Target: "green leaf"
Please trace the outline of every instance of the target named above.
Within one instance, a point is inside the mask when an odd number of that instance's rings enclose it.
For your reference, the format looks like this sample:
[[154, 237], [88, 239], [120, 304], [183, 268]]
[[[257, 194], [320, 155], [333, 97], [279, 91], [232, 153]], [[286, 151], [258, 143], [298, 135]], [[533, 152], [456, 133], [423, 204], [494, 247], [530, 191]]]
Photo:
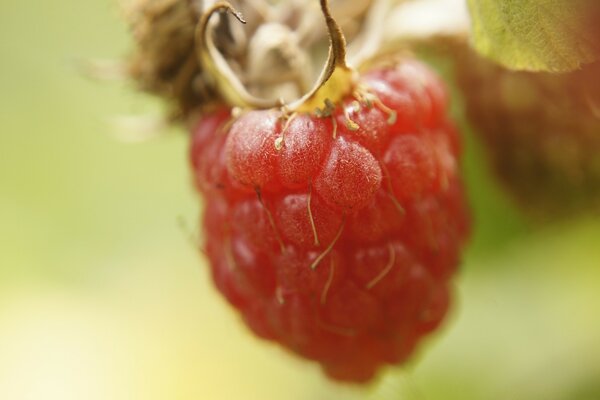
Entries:
[[599, 47], [600, 37], [596, 38], [593, 26], [588, 19], [595, 0], [468, 0], [471, 15], [474, 44], [477, 50], [483, 55], [498, 62], [511, 69], [537, 71], [565, 72], [575, 70], [583, 64], [595, 61], [600, 55]]

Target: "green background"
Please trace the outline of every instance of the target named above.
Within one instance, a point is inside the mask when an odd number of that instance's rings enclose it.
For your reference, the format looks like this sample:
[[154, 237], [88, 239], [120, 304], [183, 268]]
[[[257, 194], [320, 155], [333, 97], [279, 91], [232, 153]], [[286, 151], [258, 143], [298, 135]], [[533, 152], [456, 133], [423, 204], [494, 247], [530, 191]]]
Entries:
[[[489, 174], [478, 146], [469, 138], [465, 166], [475, 223], [474, 236], [456, 283], [456, 304], [443, 330], [428, 341], [411, 365], [388, 370], [377, 383], [365, 389], [329, 383], [316, 367], [251, 336], [210, 284], [206, 263], [192, 245], [201, 204], [192, 189], [186, 163], [186, 135], [174, 129], [142, 143], [126, 143], [116, 121], [123, 115], [161, 116], [161, 104], [136, 93], [129, 84], [98, 82], [85, 78], [78, 67], [85, 58], [122, 58], [131, 46], [116, 3], [107, 0], [35, 2], [0, 0], [0, 398], [5, 400], [128, 399], [463, 399], [583, 400], [600, 398], [600, 222], [590, 216], [529, 229]], [[457, 116], [461, 105], [455, 101]]]

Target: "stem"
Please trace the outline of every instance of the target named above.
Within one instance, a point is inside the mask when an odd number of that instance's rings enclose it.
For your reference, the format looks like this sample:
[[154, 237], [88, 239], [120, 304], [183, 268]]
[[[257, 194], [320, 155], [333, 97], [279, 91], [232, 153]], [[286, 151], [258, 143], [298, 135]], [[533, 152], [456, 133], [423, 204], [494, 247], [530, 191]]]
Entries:
[[344, 36], [340, 27], [332, 16], [328, 0], [320, 0], [320, 5], [327, 27], [330, 45], [327, 61], [316, 84], [306, 95], [290, 104], [289, 108], [293, 110], [310, 112], [324, 104], [327, 98], [334, 103], [349, 92], [351, 89], [353, 72], [348, 66], [346, 62], [346, 42]]
[[[352, 91], [354, 71], [347, 66], [346, 59], [346, 42], [340, 27], [332, 16], [328, 0], [320, 0], [320, 5], [327, 27], [330, 44], [328, 58], [317, 82], [309, 92], [299, 99], [291, 103], [288, 108], [292, 111], [312, 112], [320, 108], [327, 109], [326, 105], [336, 103], [344, 96]], [[208, 27], [210, 18], [217, 12], [225, 11], [231, 13], [240, 23], [245, 23], [243, 17], [228, 2], [220, 1], [209, 7], [201, 17], [196, 29], [195, 36], [198, 48], [197, 52], [200, 64], [214, 77], [218, 89], [229, 105], [244, 108], [250, 108], [261, 109], [279, 107], [283, 105], [281, 101], [262, 99], [255, 97], [248, 92], [218, 50], [209, 35]]]
[[335, 67], [348, 68], [346, 64], [346, 40], [340, 27], [332, 16], [330, 8], [327, 0], [320, 0], [321, 7], [326, 23], [329, 35], [330, 47], [329, 51], [330, 55], [325, 69], [332, 72], [328, 76], [331, 76]]
[[197, 52], [200, 64], [213, 76], [221, 94], [230, 105], [245, 108], [271, 108], [280, 105], [280, 101], [262, 99], [255, 97], [249, 93], [229, 66], [227, 62], [217, 49], [209, 34], [208, 26], [210, 18], [217, 12], [221, 12], [225, 11], [230, 13], [240, 22], [245, 24], [246, 22], [238, 11], [234, 9], [232, 5], [227, 2], [217, 2], [203, 13], [196, 28], [195, 39], [198, 47]]

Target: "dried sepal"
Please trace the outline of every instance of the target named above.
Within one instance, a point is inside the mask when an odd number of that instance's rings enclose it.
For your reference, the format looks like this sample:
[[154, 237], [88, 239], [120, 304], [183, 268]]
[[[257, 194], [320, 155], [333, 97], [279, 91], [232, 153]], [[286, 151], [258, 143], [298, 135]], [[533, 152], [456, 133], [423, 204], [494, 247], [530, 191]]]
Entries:
[[[312, 102], [308, 107], [322, 106], [325, 98], [331, 100], [332, 94], [346, 86], [351, 77], [340, 68], [334, 75], [332, 70], [324, 72], [319, 79], [311, 72], [319, 68], [319, 55], [330, 30], [322, 21], [322, 12], [317, 1], [294, 0], [275, 2], [264, 0], [232, 1], [232, 6], [243, 14], [247, 23], [242, 25], [230, 18], [220, 18], [210, 22], [206, 18], [204, 39], [208, 44], [211, 59], [217, 59], [219, 74], [206, 62], [208, 58], [198, 55], [199, 43], [198, 31], [202, 17], [216, 2], [206, 0], [124, 0], [123, 9], [136, 45], [126, 64], [128, 74], [142, 90], [167, 99], [171, 104], [175, 117], [187, 118], [194, 113], [224, 99], [233, 105], [244, 104], [261, 108], [280, 105], [297, 99], [307, 92], [316, 78], [322, 87], [326, 76], [333, 75], [328, 84], [330, 88], [320, 90], [323, 98]], [[388, 9], [392, 10], [400, 0], [330, 0], [331, 13], [349, 40], [359, 39], [353, 49], [364, 55], [366, 42], [369, 55], [377, 53], [383, 32], [379, 28], [374, 36], [372, 27], [385, 26], [378, 23]], [[230, 101], [231, 89], [223, 90], [223, 86], [233, 86], [236, 92], [247, 92], [243, 97], [252, 101]], [[227, 81], [232, 83], [223, 84], [223, 70]]]
[[200, 6], [190, 1], [174, 0], [131, 0], [123, 3], [123, 10], [133, 38], [136, 44], [135, 50], [129, 59], [127, 69], [129, 74], [142, 90], [170, 99], [183, 111], [190, 109], [194, 104], [203, 102], [205, 98], [211, 97], [215, 93], [203, 85], [199, 88], [195, 88], [194, 79], [199, 74], [199, 67], [194, 58], [189, 56], [193, 54], [194, 42], [194, 30], [198, 16]]

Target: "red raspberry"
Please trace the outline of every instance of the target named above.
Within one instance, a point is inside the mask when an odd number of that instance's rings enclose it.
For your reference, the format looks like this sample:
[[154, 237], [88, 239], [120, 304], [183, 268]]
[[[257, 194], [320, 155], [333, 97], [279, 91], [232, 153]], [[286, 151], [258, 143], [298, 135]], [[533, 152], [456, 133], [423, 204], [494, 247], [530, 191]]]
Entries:
[[600, 82], [600, 62], [589, 64], [574, 72], [558, 74], [554, 73], [538, 73], [508, 70], [481, 57], [462, 43], [455, 47], [457, 81], [463, 93], [467, 115], [485, 146], [493, 169], [505, 187], [529, 216], [542, 221], [588, 211], [597, 212], [600, 208]]
[[248, 326], [259, 336], [278, 342], [299, 355], [319, 362], [331, 378], [359, 382], [370, 380], [381, 366], [405, 361], [421, 338], [439, 326], [449, 306], [450, 279], [458, 263], [460, 250], [468, 234], [469, 224], [457, 168], [460, 150], [458, 135], [446, 115], [447, 97], [442, 84], [426, 66], [408, 59], [396, 66], [376, 69], [363, 76], [356, 87], [364, 88], [370, 100], [349, 96], [322, 118], [300, 112], [291, 116], [272, 110], [250, 111], [234, 119], [226, 108], [204, 115], [193, 131], [191, 162], [197, 183], [206, 200], [203, 222], [206, 240], [205, 246], [216, 286], [241, 313]]

